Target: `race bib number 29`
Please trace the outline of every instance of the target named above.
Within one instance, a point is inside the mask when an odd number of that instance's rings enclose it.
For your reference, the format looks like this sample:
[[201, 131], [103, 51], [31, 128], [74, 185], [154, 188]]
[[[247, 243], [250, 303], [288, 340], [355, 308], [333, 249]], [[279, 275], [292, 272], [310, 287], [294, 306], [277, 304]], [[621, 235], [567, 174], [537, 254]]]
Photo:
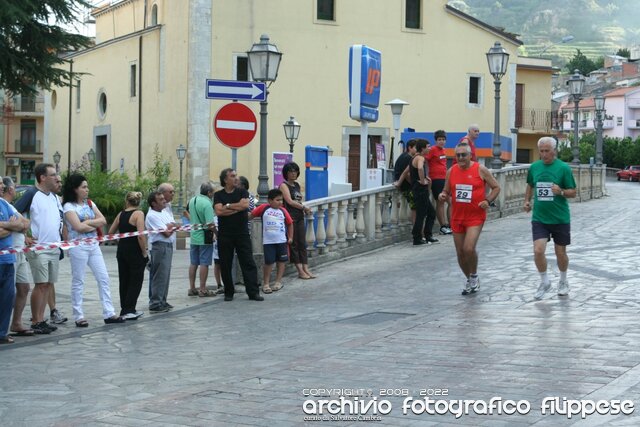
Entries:
[[461, 203], [471, 203], [472, 193], [473, 189], [472, 185], [462, 184], [457, 184], [455, 188], [455, 198], [456, 202]]
[[554, 195], [551, 188], [553, 184], [552, 182], [538, 182], [536, 186], [536, 195], [537, 201], [554, 201]]

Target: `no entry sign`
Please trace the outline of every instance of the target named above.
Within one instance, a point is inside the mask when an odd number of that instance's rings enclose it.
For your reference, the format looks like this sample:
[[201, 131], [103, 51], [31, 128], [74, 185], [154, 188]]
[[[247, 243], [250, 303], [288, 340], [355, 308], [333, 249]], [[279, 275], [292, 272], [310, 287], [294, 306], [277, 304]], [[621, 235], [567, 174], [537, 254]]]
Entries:
[[230, 148], [239, 148], [244, 146], [251, 142], [256, 133], [257, 127], [256, 117], [249, 107], [239, 103], [235, 102], [223, 106], [216, 114], [213, 122], [213, 126], [216, 136], [221, 143]]

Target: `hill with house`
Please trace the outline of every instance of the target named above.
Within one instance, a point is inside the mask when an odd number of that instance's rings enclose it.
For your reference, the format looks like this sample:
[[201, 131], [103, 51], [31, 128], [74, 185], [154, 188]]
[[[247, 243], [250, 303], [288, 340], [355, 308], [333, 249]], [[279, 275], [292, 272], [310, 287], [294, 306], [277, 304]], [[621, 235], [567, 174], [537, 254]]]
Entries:
[[[575, 54], [577, 49], [592, 59], [607, 54], [612, 54], [621, 48], [629, 48], [640, 43], [640, 28], [637, 24], [639, 0], [450, 0], [449, 5], [494, 26], [502, 28], [510, 32], [520, 34], [520, 39], [525, 43], [520, 52], [526, 56], [535, 56], [544, 51], [545, 56], [557, 58], [559, 64], [563, 64]], [[562, 43], [562, 39], [573, 35], [573, 40]]]

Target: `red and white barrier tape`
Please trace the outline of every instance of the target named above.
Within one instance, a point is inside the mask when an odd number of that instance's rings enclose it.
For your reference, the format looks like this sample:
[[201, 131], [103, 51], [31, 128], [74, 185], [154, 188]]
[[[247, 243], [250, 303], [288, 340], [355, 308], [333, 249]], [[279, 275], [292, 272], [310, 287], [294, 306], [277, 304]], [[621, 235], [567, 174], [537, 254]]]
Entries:
[[44, 250], [59, 248], [65, 250], [82, 245], [91, 244], [98, 242], [117, 240], [124, 238], [135, 237], [141, 235], [147, 235], [151, 233], [159, 233], [169, 231], [195, 231], [203, 228], [203, 224], [190, 224], [171, 229], [167, 228], [163, 229], [152, 229], [140, 231], [110, 234], [99, 237], [82, 238], [66, 241], [37, 244], [18, 249], [11, 247], [0, 251], [0, 255], [20, 253], [36, 252]]

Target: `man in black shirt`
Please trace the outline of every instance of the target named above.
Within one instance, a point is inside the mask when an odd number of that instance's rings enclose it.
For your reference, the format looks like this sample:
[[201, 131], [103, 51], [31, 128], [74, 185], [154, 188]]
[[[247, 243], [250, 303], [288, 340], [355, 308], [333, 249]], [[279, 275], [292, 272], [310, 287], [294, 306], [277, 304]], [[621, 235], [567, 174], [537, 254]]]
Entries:
[[228, 168], [222, 171], [220, 175], [220, 183], [225, 187], [214, 194], [214, 206], [215, 212], [218, 217], [218, 249], [221, 266], [221, 272], [225, 290], [225, 301], [233, 301], [234, 287], [231, 270], [232, 272], [233, 255], [235, 250], [238, 257], [244, 280], [245, 288], [250, 300], [259, 301], [265, 300], [260, 294], [257, 273], [257, 268], [253, 257], [251, 241], [248, 228], [248, 220], [249, 196], [248, 191], [237, 187], [237, 175], [235, 170]]

